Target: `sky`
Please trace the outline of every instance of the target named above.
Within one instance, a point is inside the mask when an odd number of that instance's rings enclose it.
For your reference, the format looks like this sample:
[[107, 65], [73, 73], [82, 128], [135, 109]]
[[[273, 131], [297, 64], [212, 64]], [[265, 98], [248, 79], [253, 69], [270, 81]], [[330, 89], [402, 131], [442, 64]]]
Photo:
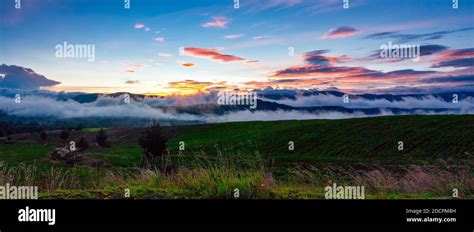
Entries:
[[[474, 90], [474, 1], [461, 0], [454, 6], [453, 0], [350, 0], [346, 9], [342, 0], [240, 0], [238, 5], [232, 0], [130, 0], [130, 7], [122, 0], [21, 0], [21, 7], [17, 9], [15, 0], [1, 0], [0, 8], [0, 88], [37, 88], [55, 91], [107, 92], [126, 92], [148, 94], [190, 94], [215, 90], [249, 90], [270, 88], [279, 89], [334, 89], [355, 93], [417, 92], [421, 89]], [[58, 50], [65, 45], [94, 45], [93, 61], [90, 57], [58, 57]], [[386, 55], [397, 48], [389, 45], [405, 45], [414, 49], [404, 56]]]

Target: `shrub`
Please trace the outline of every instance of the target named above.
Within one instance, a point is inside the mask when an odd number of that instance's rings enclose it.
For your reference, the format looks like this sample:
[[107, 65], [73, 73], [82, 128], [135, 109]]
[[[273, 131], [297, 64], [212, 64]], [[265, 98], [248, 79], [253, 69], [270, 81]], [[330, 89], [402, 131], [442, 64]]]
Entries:
[[63, 140], [67, 140], [69, 136], [70, 132], [64, 129], [63, 129], [60, 134], [60, 138]]
[[96, 137], [96, 141], [99, 146], [106, 147], [111, 147], [111, 145], [107, 140], [107, 135], [104, 129], [102, 128], [97, 132]]
[[84, 150], [88, 148], [89, 147], [89, 143], [87, 142], [88, 141], [83, 138], [85, 137], [81, 137], [77, 144], [78, 147], [82, 150]]
[[139, 140], [139, 144], [144, 150], [145, 159], [155, 158], [163, 155], [166, 149], [166, 143], [168, 139], [163, 133], [159, 123], [153, 121], [149, 128], [146, 129], [142, 134]]
[[47, 138], [47, 136], [46, 131], [45, 133], [44, 131], [40, 133], [40, 137], [42, 140], [46, 140]]
[[83, 124], [81, 124], [77, 125], [74, 129], [77, 131], [81, 131], [84, 127]]

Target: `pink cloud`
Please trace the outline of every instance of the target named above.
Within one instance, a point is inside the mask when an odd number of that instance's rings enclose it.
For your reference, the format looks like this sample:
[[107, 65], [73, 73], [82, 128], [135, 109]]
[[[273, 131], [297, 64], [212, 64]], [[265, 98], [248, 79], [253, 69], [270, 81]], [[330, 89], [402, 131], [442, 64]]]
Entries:
[[263, 3], [262, 8], [266, 9], [276, 7], [291, 7], [295, 5], [299, 4], [303, 2], [303, 0], [270, 0]]
[[157, 37], [153, 39], [156, 41], [159, 42], [164, 42], [165, 41], [164, 37]]
[[122, 72], [133, 73], [138, 71], [141, 70], [147, 66], [143, 64], [136, 64], [125, 62], [123, 62], [122, 65], [124, 66], [126, 66], [121, 69]]
[[232, 39], [239, 38], [243, 36], [243, 34], [232, 34], [224, 36], [224, 38], [228, 39]]
[[164, 57], [170, 57], [173, 55], [169, 53], [164, 53], [162, 52], [158, 54], [159, 56]]
[[140, 23], [137, 23], [133, 26], [137, 29], [140, 29], [145, 27], [145, 25]]
[[202, 24], [202, 27], [208, 28], [211, 27], [215, 27], [222, 28], [226, 27], [226, 26], [229, 22], [229, 21], [226, 17], [222, 16], [214, 16], [212, 21], [207, 22]]
[[360, 32], [356, 29], [348, 26], [341, 26], [343, 27], [334, 28], [330, 30], [325, 34], [322, 37], [322, 38], [327, 39], [334, 39], [343, 38], [347, 37], [352, 36], [359, 33]]
[[260, 40], [266, 38], [263, 36], [256, 36], [252, 38], [255, 40]]
[[[274, 8], [288, 8], [292, 7], [296, 5], [300, 5], [305, 1], [303, 0], [248, 0], [244, 1], [241, 1], [241, 8], [246, 9], [250, 12], [255, 12], [262, 11]], [[312, 1], [311, 4], [315, 4]]]
[[212, 48], [208, 49], [204, 48], [184, 48], [185, 52], [190, 55], [197, 57], [204, 57], [208, 58], [212, 60], [218, 60], [224, 62], [228, 62], [241, 61], [246, 60], [243, 58], [231, 55], [221, 54], [218, 49]]
[[195, 67], [195, 64], [191, 63], [182, 63], [181, 66], [186, 68], [190, 68]]

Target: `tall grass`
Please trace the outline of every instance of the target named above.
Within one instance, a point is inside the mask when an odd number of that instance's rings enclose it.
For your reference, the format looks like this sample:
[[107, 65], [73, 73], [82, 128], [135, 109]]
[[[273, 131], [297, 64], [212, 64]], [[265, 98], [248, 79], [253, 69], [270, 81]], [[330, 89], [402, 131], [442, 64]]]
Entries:
[[[236, 197], [249, 199], [256, 198], [266, 198], [270, 197], [270, 189], [275, 186], [272, 177], [267, 174], [256, 171], [249, 171], [214, 168], [208, 169], [197, 168], [199, 169], [182, 169], [172, 174], [165, 175], [160, 172], [152, 172], [152, 174], [148, 174], [147, 178], [141, 179], [139, 183], [153, 187], [162, 188], [178, 189], [184, 192], [191, 198], [218, 199], [227, 199]], [[239, 195], [234, 195], [237, 190]]]
[[[0, 161], [0, 184], [38, 186], [40, 192], [53, 194], [58, 191], [67, 190], [90, 191], [104, 191], [108, 189], [117, 194], [105, 197], [123, 198], [121, 192], [125, 188], [138, 189], [145, 194], [131, 196], [138, 198], [173, 198], [171, 197], [186, 198], [225, 199], [234, 197], [237, 189], [239, 193], [239, 198], [254, 199], [289, 198], [320, 198], [324, 196], [320, 194], [325, 187], [335, 182], [339, 185], [360, 185], [366, 188], [366, 194], [386, 198], [387, 194], [412, 194], [423, 197], [426, 193], [440, 197], [450, 197], [454, 188], [458, 189], [460, 198], [474, 198], [474, 179], [472, 167], [468, 165], [453, 165], [442, 163], [435, 165], [388, 165], [384, 166], [372, 164], [314, 164], [302, 163], [276, 164], [267, 156], [256, 151], [251, 155], [237, 152], [229, 146], [224, 148], [217, 148], [214, 157], [202, 151], [187, 153], [182, 152], [157, 159], [154, 168], [132, 167], [96, 168], [82, 167], [64, 168], [66, 167], [40, 165], [35, 163], [10, 166]], [[101, 198], [105, 196], [101, 194], [96, 196], [86, 196]]]
[[4, 185], [8, 184], [18, 186], [38, 186], [40, 190], [48, 191], [65, 188], [77, 188], [79, 184], [77, 176], [71, 175], [71, 171], [59, 168], [42, 166], [36, 163], [30, 164], [21, 164], [13, 166], [9, 166], [8, 163], [0, 161], [0, 185]]
[[431, 193], [440, 196], [451, 197], [454, 188], [458, 189], [460, 197], [471, 196], [474, 194], [474, 181], [473, 170], [467, 166], [459, 166], [454, 170], [442, 169], [438, 167], [413, 165], [405, 169], [405, 174], [402, 174], [386, 170], [382, 167], [366, 172], [361, 173], [354, 177], [354, 182], [360, 185], [364, 185], [368, 187], [370, 191], [377, 192], [396, 193], [394, 192], [409, 193], [421, 193], [419, 192]]

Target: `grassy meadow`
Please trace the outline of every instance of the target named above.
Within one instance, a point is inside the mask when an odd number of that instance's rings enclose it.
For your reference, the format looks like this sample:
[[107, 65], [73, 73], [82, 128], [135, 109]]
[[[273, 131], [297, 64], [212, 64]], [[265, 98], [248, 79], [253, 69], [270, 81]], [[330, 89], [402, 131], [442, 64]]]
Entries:
[[[88, 128], [72, 132], [67, 142], [59, 139], [59, 131], [47, 131], [47, 140], [42, 140], [38, 134], [18, 134], [11, 136], [14, 144], [0, 144], [0, 184], [31, 185], [39, 186], [40, 198], [47, 199], [226, 199], [235, 197], [235, 189], [239, 189], [239, 198], [262, 199], [324, 199], [324, 187], [336, 183], [340, 185], [365, 185], [365, 197], [369, 199], [452, 199], [452, 188], [459, 189], [459, 198], [474, 198], [474, 115], [438, 116], [395, 116], [334, 120], [312, 120], [265, 122], [240, 122], [171, 127], [163, 127], [170, 139], [167, 144], [169, 154], [161, 158], [156, 167], [148, 168], [142, 166], [143, 149], [136, 143], [143, 128], [111, 128], [106, 130], [111, 147], [104, 148], [94, 145], [94, 139], [99, 128]], [[85, 157], [106, 163], [102, 166], [84, 165], [68, 165], [49, 162], [47, 158], [56, 146], [65, 145], [71, 140], [76, 141], [82, 136], [92, 145], [80, 153]], [[399, 142], [403, 142], [403, 150], [399, 150]], [[129, 189], [130, 197], [124, 195]]]

